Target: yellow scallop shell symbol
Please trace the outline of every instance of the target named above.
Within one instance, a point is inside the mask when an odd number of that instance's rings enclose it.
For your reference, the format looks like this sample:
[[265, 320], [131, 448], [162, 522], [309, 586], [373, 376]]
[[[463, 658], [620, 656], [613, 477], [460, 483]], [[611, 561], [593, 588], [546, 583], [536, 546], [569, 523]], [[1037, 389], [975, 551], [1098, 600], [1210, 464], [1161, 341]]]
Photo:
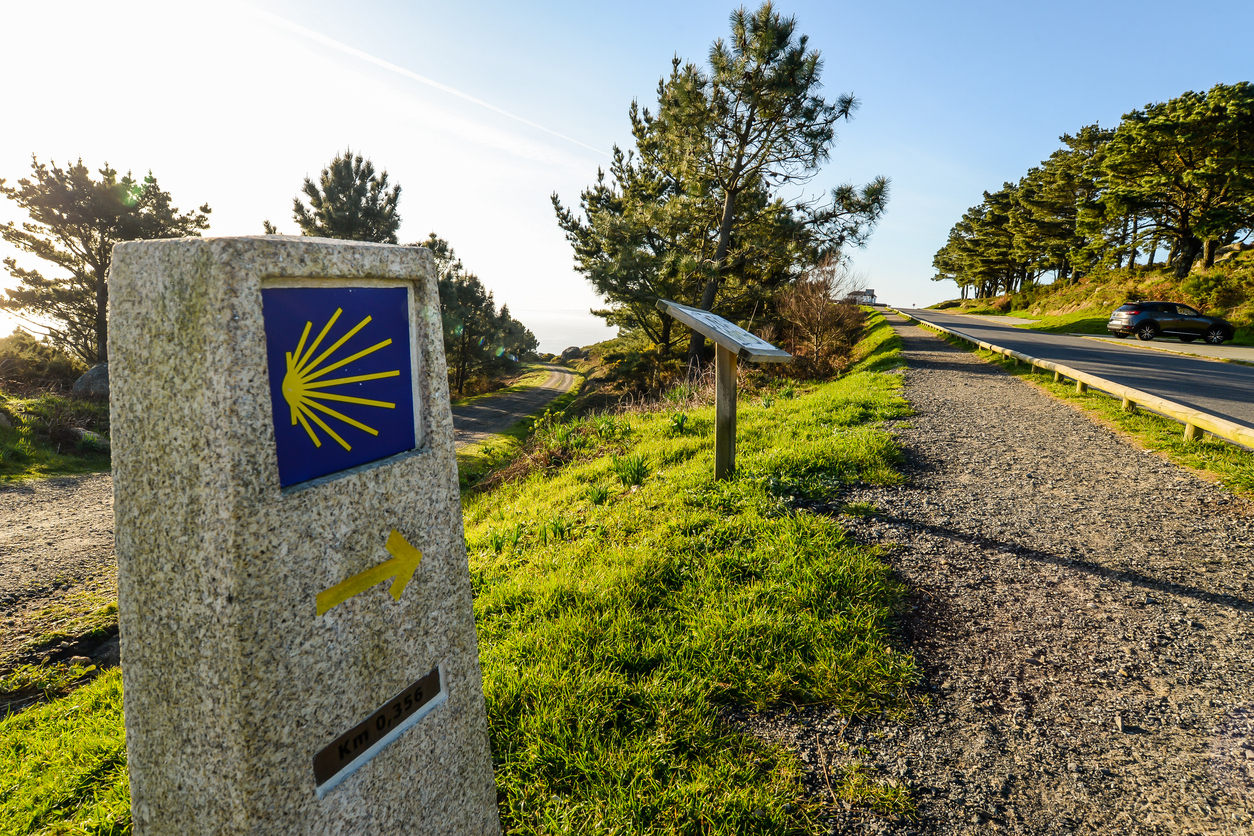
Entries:
[[312, 322], [307, 322], [295, 351], [286, 353], [286, 372], [281, 387], [282, 393], [290, 408], [292, 425], [301, 424], [316, 447], [321, 448], [321, 440], [311, 425], [311, 421], [348, 451], [352, 446], [333, 430], [315, 411], [376, 436], [378, 431], [319, 402], [334, 401], [392, 409], [396, 404], [321, 391], [329, 388], [371, 380], [400, 376], [399, 370], [323, 380], [325, 375], [391, 344], [390, 338], [344, 358], [322, 366], [333, 354], [370, 323], [372, 319], [369, 315], [314, 359], [314, 354], [341, 314], [343, 308], [338, 308], [307, 350], [305, 345], [312, 328]]

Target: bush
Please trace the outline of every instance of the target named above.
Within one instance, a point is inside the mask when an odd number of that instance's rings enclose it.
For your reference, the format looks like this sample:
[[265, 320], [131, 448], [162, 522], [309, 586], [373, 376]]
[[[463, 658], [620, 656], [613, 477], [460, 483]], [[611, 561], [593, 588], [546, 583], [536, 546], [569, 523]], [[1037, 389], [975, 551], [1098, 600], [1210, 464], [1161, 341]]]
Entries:
[[784, 323], [784, 342], [795, 361], [780, 372], [806, 378], [826, 378], [841, 371], [848, 365], [853, 347], [861, 334], [866, 315], [860, 307], [847, 300], [859, 283], [842, 262], [828, 260], [818, 266], [776, 295], [776, 306]]
[[46, 341], [41, 341], [21, 328], [7, 337], [0, 338], [0, 387], [12, 391], [69, 387], [86, 371], [86, 367], [78, 360], [67, 355]]
[[1228, 308], [1239, 304], [1248, 297], [1250, 288], [1243, 287], [1242, 277], [1226, 271], [1213, 269], [1206, 272], [1196, 272], [1189, 275], [1181, 284], [1181, 290], [1192, 301], [1203, 309]]

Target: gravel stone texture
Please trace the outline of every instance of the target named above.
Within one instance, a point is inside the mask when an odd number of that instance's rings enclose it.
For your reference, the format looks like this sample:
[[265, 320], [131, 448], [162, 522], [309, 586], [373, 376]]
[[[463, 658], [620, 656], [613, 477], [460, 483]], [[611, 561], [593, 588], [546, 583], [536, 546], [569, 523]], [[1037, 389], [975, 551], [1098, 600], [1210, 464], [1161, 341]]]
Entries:
[[840, 770], [858, 761], [875, 780], [907, 786], [918, 810], [913, 818], [886, 816], [834, 802], [831, 833], [952, 834], [1254, 834], [1254, 693], [1250, 657], [1254, 642], [1254, 508], [1225, 490], [1135, 446], [1067, 405], [917, 327], [894, 324], [905, 343], [905, 394], [916, 412], [894, 429], [905, 453], [905, 486], [855, 487], [841, 503], [868, 503], [877, 514], [845, 517], [853, 538], [883, 547], [887, 558], [913, 591], [901, 638], [924, 672], [909, 721], [843, 718], [823, 706], [737, 717], [756, 734], [794, 748], [809, 767], [808, 789], [827, 801]]
[[0, 670], [22, 662], [37, 662], [44, 658], [62, 659], [82, 650], [77, 644], [55, 649], [50, 653], [18, 657], [18, 650], [34, 631], [31, 622], [39, 611], [62, 601], [71, 594], [96, 585], [114, 586], [116, 577], [113, 536], [112, 479], [107, 473], [0, 484]]

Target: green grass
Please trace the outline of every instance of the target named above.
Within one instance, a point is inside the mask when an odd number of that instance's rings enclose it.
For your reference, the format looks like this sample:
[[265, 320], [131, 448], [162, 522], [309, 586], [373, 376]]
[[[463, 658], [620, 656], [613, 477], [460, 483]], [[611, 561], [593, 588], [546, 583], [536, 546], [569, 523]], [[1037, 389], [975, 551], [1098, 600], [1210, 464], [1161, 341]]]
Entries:
[[76, 442], [66, 437], [65, 430], [74, 427], [88, 429], [107, 438], [109, 414], [107, 402], [83, 400], [50, 393], [22, 399], [0, 391], [0, 412], [7, 416], [12, 427], [0, 426], [0, 481], [12, 481], [30, 478], [80, 474], [110, 470], [110, 457], [107, 447], [87, 442]]
[[1050, 333], [1079, 333], [1108, 335], [1106, 327], [1112, 309], [1100, 308], [1102, 309], [1087, 309], [1059, 315], [1046, 315], [1033, 317], [1026, 311], [1012, 312], [1008, 315], [1037, 320], [1035, 322], [1014, 326], [1022, 329], [1040, 331]]
[[[849, 715], [908, 715], [907, 691], [919, 676], [913, 659], [901, 651], [892, 624], [905, 592], [877, 550], [850, 541], [838, 519], [796, 509], [796, 498], [835, 498], [848, 482], [898, 483], [897, 447], [880, 422], [908, 415], [899, 375], [872, 371], [900, 366], [897, 340], [878, 317], [869, 328], [854, 371], [836, 382], [791, 386], [767, 408], [746, 402], [739, 411], [738, 476], [718, 483], [712, 479], [713, 409], [687, 407], [690, 419], [678, 434], [666, 411], [581, 420], [571, 429], [550, 417], [540, 425], [546, 443], [566, 445], [551, 465], [465, 499], [465, 522], [489, 725], [503, 823], [510, 834], [815, 834], [827, 832], [824, 803], [803, 790], [801, 762], [785, 749], [759, 741], [722, 718], [730, 707], [771, 708], [824, 702]], [[70, 694], [0, 722], [0, 833], [125, 833], [129, 823], [119, 675], [113, 670]], [[903, 786], [867, 771], [856, 759], [831, 765], [835, 800], [908, 816], [914, 807]], [[624, 480], [614, 472], [614, 457], [646, 464]]]
[[29, 705], [53, 699], [68, 693], [84, 683], [82, 678], [97, 670], [96, 666], [65, 663], [22, 664], [0, 676], [0, 719]]
[[862, 338], [855, 347], [853, 354], [853, 362], [847, 374], [864, 373], [882, 373], [904, 368], [905, 362], [901, 354], [902, 343], [890, 324], [881, 313], [873, 312], [868, 319]]
[[26, 710], [0, 721], [0, 836], [35, 834], [85, 834], [119, 836], [130, 832], [130, 805], [121, 699], [121, 672], [115, 668], [65, 697]]

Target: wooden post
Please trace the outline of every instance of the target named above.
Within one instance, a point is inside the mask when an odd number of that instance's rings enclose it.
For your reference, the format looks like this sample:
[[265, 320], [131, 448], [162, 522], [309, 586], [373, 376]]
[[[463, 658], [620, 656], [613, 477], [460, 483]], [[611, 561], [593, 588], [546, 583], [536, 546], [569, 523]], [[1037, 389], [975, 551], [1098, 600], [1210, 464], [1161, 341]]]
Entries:
[[732, 476], [735, 466], [737, 355], [728, 349], [716, 344], [715, 358], [716, 372], [715, 479], [726, 479]]
[[1075, 385], [1075, 389], [1076, 393], [1085, 393], [1088, 389], [1088, 385], [1078, 380], [1077, 380]]

